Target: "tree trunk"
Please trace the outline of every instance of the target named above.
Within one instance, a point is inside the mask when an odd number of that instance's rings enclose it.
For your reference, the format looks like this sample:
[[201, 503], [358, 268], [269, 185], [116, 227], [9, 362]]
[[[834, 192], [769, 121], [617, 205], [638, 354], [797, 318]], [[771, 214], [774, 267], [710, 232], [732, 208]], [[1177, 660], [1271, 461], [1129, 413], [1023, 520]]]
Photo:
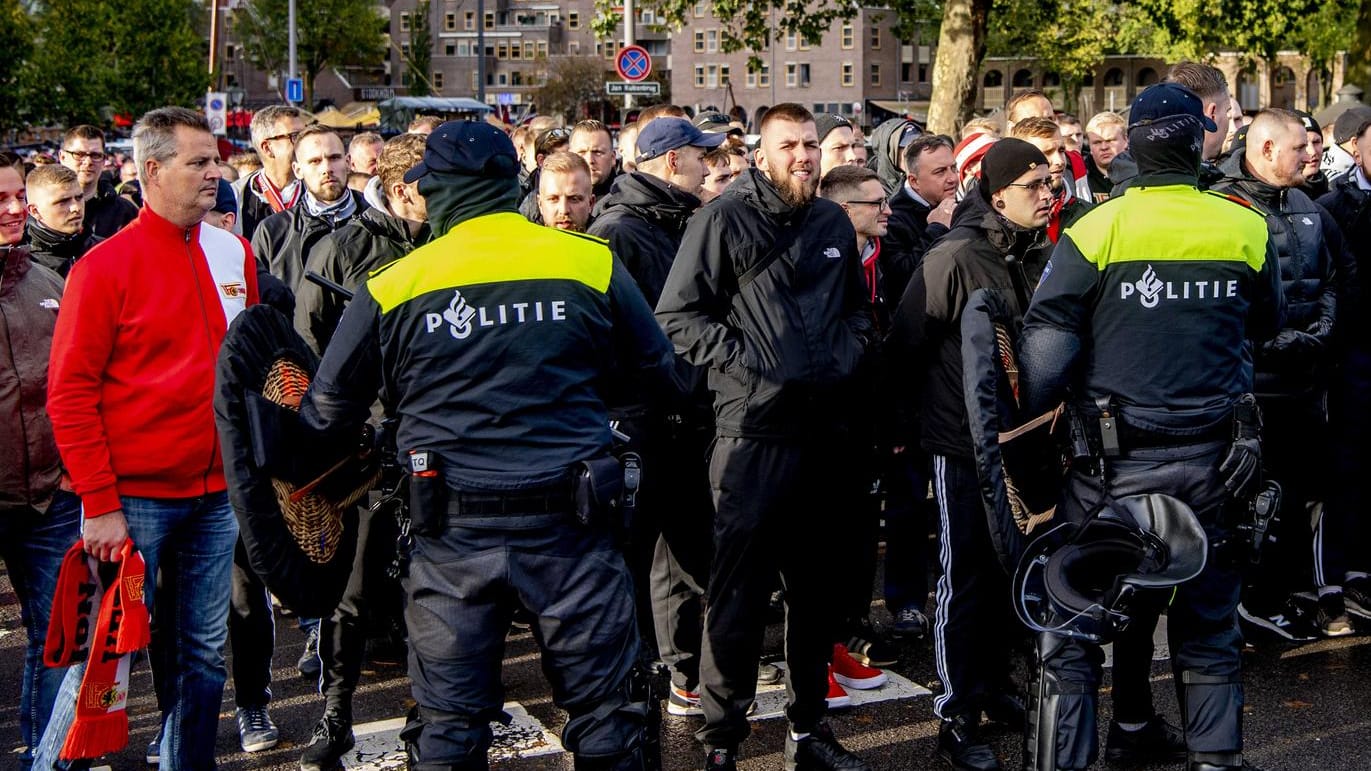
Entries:
[[[1371, 93], [1371, 0], [1362, 0], [1359, 9], [1354, 46], [1349, 58], [1344, 81], [1358, 86]], [[1364, 101], [1369, 97], [1363, 96]]]
[[988, 13], [992, 0], [946, 0], [933, 76], [933, 87], [929, 112], [928, 131], [954, 136], [974, 108], [979, 64], [984, 56]]

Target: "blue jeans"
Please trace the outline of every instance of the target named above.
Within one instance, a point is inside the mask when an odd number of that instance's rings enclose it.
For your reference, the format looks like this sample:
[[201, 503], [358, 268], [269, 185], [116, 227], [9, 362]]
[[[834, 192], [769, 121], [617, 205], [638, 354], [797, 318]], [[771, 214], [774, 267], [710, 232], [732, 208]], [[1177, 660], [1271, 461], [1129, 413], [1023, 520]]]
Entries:
[[25, 748], [19, 759], [22, 770], [29, 768], [33, 751], [42, 736], [64, 675], [60, 670], [45, 667], [42, 660], [53, 596], [63, 555], [80, 536], [80, 500], [74, 494], [58, 491], [45, 515], [30, 509], [0, 512], [0, 552], [21, 605], [21, 616], [27, 635], [19, 723]]
[[[164, 771], [203, 771], [215, 768], [214, 753], [219, 715], [227, 672], [224, 659], [233, 554], [238, 532], [237, 521], [224, 492], [188, 499], [120, 498], [130, 535], [146, 563], [145, 599], [158, 622], [166, 627], [166, 644], [150, 651], [150, 656], [160, 656], [167, 681], [156, 686], [166, 698], [160, 768]], [[51, 720], [34, 759], [35, 768], [52, 768], [75, 716], [75, 705], [85, 667], [79, 664], [68, 669]], [[155, 576], [161, 571], [160, 604], [154, 605]]]

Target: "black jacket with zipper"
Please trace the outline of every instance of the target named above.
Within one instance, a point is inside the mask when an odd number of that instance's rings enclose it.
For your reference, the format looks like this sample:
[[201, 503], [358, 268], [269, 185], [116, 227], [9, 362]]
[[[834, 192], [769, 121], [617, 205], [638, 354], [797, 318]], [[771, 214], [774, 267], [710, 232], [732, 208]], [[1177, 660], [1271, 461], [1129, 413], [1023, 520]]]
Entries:
[[26, 231], [31, 259], [65, 278], [75, 262], [103, 239], [83, 230], [73, 234], [64, 234], [47, 227], [31, 218], [26, 225]]
[[302, 198], [294, 207], [271, 215], [258, 224], [251, 241], [252, 249], [259, 264], [273, 275], [282, 280], [290, 291], [298, 294], [305, 272], [304, 267], [315, 246], [331, 233], [335, 232], [364, 211], [368, 206], [360, 193], [348, 189], [347, 194], [353, 196], [356, 206], [353, 216], [344, 218], [314, 216]]
[[708, 386], [713, 391], [717, 432], [724, 436], [771, 438], [823, 435], [848, 426], [850, 413], [860, 407], [858, 376], [872, 331], [871, 312], [851, 222], [838, 204], [820, 198], [797, 208], [789, 205], [761, 171], [752, 168], [691, 218], [657, 305], [657, 316], [677, 350], [691, 364], [709, 367]]
[[959, 204], [951, 231], [929, 250], [907, 287], [894, 316], [886, 347], [890, 360], [902, 364], [895, 376], [908, 386], [901, 388], [908, 400], [904, 409], [921, 415], [922, 447], [931, 453], [969, 459], [974, 457], [964, 397], [961, 322], [961, 314], [972, 292], [982, 288], [999, 289], [1017, 321], [1021, 320], [1034, 290], [1023, 260], [1046, 242], [1044, 229], [1022, 230], [997, 214], [976, 190]]
[[587, 229], [587, 233], [609, 240], [610, 248], [634, 277], [650, 305], [656, 305], [685, 232], [690, 215], [701, 205], [697, 197], [645, 173], [635, 172], [619, 176], [612, 191], [605, 199], [602, 212]]

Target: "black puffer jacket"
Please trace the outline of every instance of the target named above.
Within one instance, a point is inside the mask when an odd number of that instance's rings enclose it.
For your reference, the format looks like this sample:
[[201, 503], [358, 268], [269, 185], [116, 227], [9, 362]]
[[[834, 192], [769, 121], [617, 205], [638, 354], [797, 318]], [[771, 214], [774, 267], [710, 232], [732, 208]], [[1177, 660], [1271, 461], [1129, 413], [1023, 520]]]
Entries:
[[[430, 232], [426, 223], [416, 235], [411, 235], [408, 222], [372, 206], [338, 230], [325, 236], [311, 252], [306, 272], [314, 272], [353, 291], [366, 280], [368, 274], [407, 254], [429, 240]], [[329, 343], [348, 300], [307, 280], [302, 282], [296, 294], [294, 322], [297, 330], [314, 351], [321, 354]]]
[[[282, 280], [293, 293], [298, 293], [304, 274], [304, 267], [314, 247], [328, 235], [344, 226], [352, 217], [321, 217], [310, 214], [306, 201], [301, 200], [292, 208], [269, 216], [258, 225], [251, 241], [253, 252], [259, 264], [273, 275]], [[353, 217], [362, 213], [367, 205], [360, 193], [348, 189], [347, 194], [352, 196], [356, 206]]]
[[98, 183], [96, 194], [85, 202], [85, 213], [83, 223], [83, 230], [88, 236], [92, 235], [100, 239], [108, 238], [138, 217], [138, 207], [128, 200], [118, 195], [114, 183], [102, 176]]
[[928, 217], [932, 210], [929, 206], [913, 197], [905, 186], [901, 186], [890, 199], [891, 212], [887, 236], [882, 239], [882, 253], [880, 258], [886, 296], [892, 298], [899, 298], [903, 293], [909, 279], [933, 243], [947, 233], [949, 228], [939, 223], [929, 224]]
[[896, 376], [904, 378], [910, 387], [903, 389], [913, 404], [921, 408], [922, 446], [931, 453], [972, 459], [973, 452], [963, 387], [961, 313], [973, 291], [990, 287], [999, 290], [1016, 322], [1021, 321], [1034, 287], [1025, 269], [1024, 258], [1046, 242], [1045, 230], [1021, 230], [996, 213], [979, 193], [972, 193], [959, 204], [951, 230], [929, 252], [913, 276], [896, 311], [886, 348], [892, 358], [906, 363]]
[[872, 333], [871, 311], [850, 220], [837, 204], [823, 199], [793, 209], [759, 170], [748, 170], [719, 197], [692, 216], [657, 306], [657, 317], [682, 356], [691, 364], [709, 367], [708, 383], [714, 397], [717, 432], [725, 436], [772, 437], [823, 434], [846, 425], [850, 411], [860, 409], [856, 378]]
[[1255, 351], [1255, 389], [1261, 395], [1296, 395], [1325, 388], [1334, 356], [1332, 351], [1340, 293], [1351, 290], [1355, 269], [1342, 244], [1342, 235], [1331, 215], [1297, 188], [1279, 188], [1252, 177], [1245, 166], [1245, 149], [1238, 149], [1220, 165], [1226, 177], [1211, 189], [1246, 201], [1265, 218], [1269, 236], [1279, 258], [1282, 290], [1286, 300], [1286, 322], [1280, 333]]
[[650, 305], [656, 306], [692, 213], [701, 205], [698, 198], [642, 171], [619, 176], [605, 201], [603, 211], [588, 229], [588, 233], [608, 240], [612, 250], [632, 274]]
[[31, 259], [65, 278], [75, 262], [89, 250], [103, 239], [88, 233], [83, 230], [74, 234], [66, 234], [55, 231], [30, 218], [26, 225], [26, 231]]
[[[1330, 215], [1339, 227], [1345, 244], [1356, 265], [1358, 281], [1365, 281], [1367, 276], [1371, 276], [1371, 191], [1361, 190], [1355, 174], [1351, 173], [1334, 180], [1329, 193], [1316, 200]], [[1345, 302], [1340, 297], [1339, 322], [1349, 321], [1340, 337], [1351, 345], [1371, 352], [1371, 314], [1365, 306], [1366, 294], [1362, 289], [1354, 302]]]

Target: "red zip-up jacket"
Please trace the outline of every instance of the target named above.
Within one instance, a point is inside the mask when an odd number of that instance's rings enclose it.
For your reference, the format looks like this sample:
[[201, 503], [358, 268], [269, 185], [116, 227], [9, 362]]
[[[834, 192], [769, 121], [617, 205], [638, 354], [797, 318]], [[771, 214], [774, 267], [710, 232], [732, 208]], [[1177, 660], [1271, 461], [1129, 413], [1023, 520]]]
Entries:
[[49, 377], [48, 409], [60, 453], [88, 518], [121, 509], [119, 497], [188, 498], [226, 490], [212, 404], [216, 356], [230, 320], [258, 299], [254, 261], [248, 243], [234, 234], [204, 224], [183, 229], [143, 206], [136, 220], [90, 251], [70, 272], [54, 332]]

